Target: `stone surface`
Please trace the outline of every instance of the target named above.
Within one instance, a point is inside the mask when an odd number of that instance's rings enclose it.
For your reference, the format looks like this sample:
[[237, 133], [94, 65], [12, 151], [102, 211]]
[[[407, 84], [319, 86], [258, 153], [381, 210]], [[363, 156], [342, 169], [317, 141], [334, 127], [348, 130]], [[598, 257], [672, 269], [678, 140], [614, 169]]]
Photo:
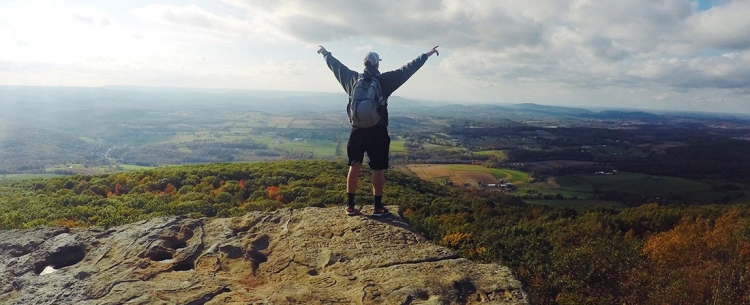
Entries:
[[255, 212], [242, 217], [218, 219], [194, 219], [183, 217], [159, 218], [109, 229], [40, 228], [29, 230], [0, 231], [0, 304], [335, 304], [528, 304], [527, 297], [508, 268], [493, 264], [479, 264], [460, 258], [450, 250], [427, 242], [396, 215], [379, 218], [364, 216], [346, 217], [341, 208], [308, 208], [296, 210], [286, 209], [271, 212]]

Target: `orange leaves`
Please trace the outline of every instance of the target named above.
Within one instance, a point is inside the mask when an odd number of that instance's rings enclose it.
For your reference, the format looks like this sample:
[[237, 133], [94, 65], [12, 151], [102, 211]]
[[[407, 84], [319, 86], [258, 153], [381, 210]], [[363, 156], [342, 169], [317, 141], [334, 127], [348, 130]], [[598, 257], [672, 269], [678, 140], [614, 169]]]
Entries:
[[162, 194], [166, 194], [173, 195], [177, 193], [177, 189], [170, 183], [168, 183], [163, 192], [162, 193]]
[[661, 265], [662, 267], [679, 266], [683, 266], [691, 260], [696, 260], [691, 256], [698, 255], [702, 253], [693, 253], [697, 250], [701, 249], [703, 245], [702, 236], [708, 229], [707, 225], [701, 217], [696, 218], [698, 219], [692, 220], [685, 218], [672, 230], [659, 234], [651, 236], [644, 245], [642, 250], [649, 258], [653, 263]]
[[641, 279], [632, 279], [643, 283], [652, 288], [648, 297], [653, 301], [660, 300], [670, 300], [674, 303], [687, 304], [702, 304], [706, 303], [725, 304], [735, 304], [743, 299], [743, 291], [750, 290], [750, 238], [744, 228], [743, 220], [736, 208], [718, 218], [713, 224], [700, 217], [695, 219], [685, 218], [672, 230], [649, 237], [641, 250], [647, 257], [650, 268], [639, 274], [631, 274]]
[[268, 198], [274, 200], [281, 202], [283, 201], [283, 197], [280, 193], [279, 195], [279, 188], [275, 186], [271, 186], [267, 188]]
[[115, 190], [114, 195], [117, 196], [121, 195], [127, 192], [125, 190], [123, 187], [120, 183], [117, 183], [115, 187]]
[[652, 262], [662, 264], [668, 267], [679, 267], [688, 264], [696, 264], [702, 261], [724, 258], [728, 255], [733, 256], [742, 256], [741, 248], [750, 246], [750, 242], [741, 235], [743, 228], [736, 208], [724, 214], [712, 225], [699, 216], [695, 221], [685, 217], [674, 229], [664, 233], [651, 236], [644, 245], [643, 253], [647, 255]]
[[267, 188], [268, 197], [271, 198], [275, 197], [275, 195], [279, 192], [279, 188], [275, 186], [271, 186]]
[[485, 247], [475, 247], [477, 248], [472, 248], [467, 250], [467, 254], [471, 257], [472, 257], [486, 253], [487, 251]]
[[458, 233], [449, 234], [443, 237], [441, 241], [445, 244], [451, 247], [456, 247], [466, 242], [471, 238], [472, 234], [470, 233], [466, 233], [456, 232]]
[[56, 225], [62, 227], [62, 226], [66, 227], [71, 228], [75, 227], [75, 221], [67, 219], [63, 219], [61, 220], [57, 220]]
[[57, 220], [55, 223], [56, 226], [72, 228], [77, 227], [87, 227], [89, 226], [85, 223], [68, 219], [60, 219], [62, 220]]

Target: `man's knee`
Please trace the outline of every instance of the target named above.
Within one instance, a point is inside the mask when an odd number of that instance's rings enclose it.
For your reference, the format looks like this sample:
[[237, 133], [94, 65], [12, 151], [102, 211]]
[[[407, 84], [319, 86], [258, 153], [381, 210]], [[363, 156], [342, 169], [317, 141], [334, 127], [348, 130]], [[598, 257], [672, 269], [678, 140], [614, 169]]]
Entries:
[[348, 163], [350, 167], [362, 167], [362, 162], [364, 161], [353, 158], [350, 158]]

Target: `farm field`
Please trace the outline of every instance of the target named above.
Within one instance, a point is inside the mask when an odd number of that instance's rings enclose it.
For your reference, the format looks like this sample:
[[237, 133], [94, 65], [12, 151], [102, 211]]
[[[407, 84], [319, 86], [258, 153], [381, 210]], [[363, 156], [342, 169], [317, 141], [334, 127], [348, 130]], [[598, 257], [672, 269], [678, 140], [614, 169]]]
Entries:
[[169, 137], [160, 138], [154, 139], [150, 142], [144, 143], [145, 144], [159, 144], [174, 143], [189, 142], [200, 139], [203, 140], [215, 137], [210, 136], [208, 131], [198, 131], [196, 132], [181, 132], [176, 134]]
[[518, 192], [525, 195], [527, 191], [534, 191], [546, 195], [560, 194], [566, 197], [576, 196], [582, 199], [589, 198], [594, 195], [595, 190], [628, 193], [651, 197], [666, 197], [670, 194], [687, 198], [700, 203], [716, 203], [725, 195], [736, 196], [736, 193], [725, 193], [712, 190], [710, 185], [702, 182], [683, 178], [660, 176], [656, 177], [637, 173], [621, 172], [613, 175], [598, 175], [592, 174], [555, 177], [528, 185], [520, 186]]
[[[62, 165], [46, 168], [47, 173], [56, 170], [68, 171], [83, 175], [94, 175], [122, 171], [134, 171], [152, 169], [156, 167], [143, 166], [127, 164], [121, 164], [108, 166], [85, 167], [80, 164], [65, 164], [67, 165]], [[32, 175], [18, 175], [24, 179], [38, 178]], [[61, 176], [56, 174], [39, 174], [43, 176], [49, 175], [50, 177]], [[118, 165], [121, 169], [115, 169]], [[48, 178], [47, 176], [42, 178]], [[8, 175], [9, 178], [11, 175]]]
[[421, 145], [425, 150], [440, 151], [446, 151], [461, 152], [467, 150], [465, 149], [466, 148], [443, 145], [433, 144], [429, 143], [425, 143]]
[[280, 116], [276, 117], [271, 117], [267, 124], [270, 127], [283, 128], [287, 128], [292, 122], [295, 118], [293, 117], [287, 117]]
[[51, 172], [55, 170], [59, 170], [70, 171], [74, 172], [77, 174], [90, 175], [94, 175], [104, 173], [97, 169], [92, 167], [88, 168], [81, 164], [68, 164], [66, 165], [60, 165], [52, 167], [49, 167], [45, 169], [47, 172]]
[[404, 152], [406, 151], [405, 146], [405, 140], [394, 140], [396, 141], [391, 141], [390, 146], [390, 151], [393, 152]]
[[462, 185], [466, 183], [474, 185], [481, 181], [483, 184], [498, 183], [501, 179], [507, 182], [518, 184], [525, 182], [528, 174], [523, 172], [504, 169], [487, 168], [479, 165], [449, 164], [411, 164], [406, 166], [411, 172], [416, 174], [421, 178], [425, 180], [445, 181], [447, 177], [456, 185]]
[[[124, 171], [134, 171], [152, 169], [156, 167], [144, 166], [135, 165], [123, 164], [117, 164], [119, 165], [105, 166], [99, 166], [90, 168], [91, 170], [95, 170], [99, 171], [103, 173], [107, 172]], [[117, 166], [118, 166], [122, 169], [118, 170], [117, 171]]]
[[502, 160], [506, 159], [507, 157], [504, 151], [500, 150], [485, 150], [481, 151], [478, 151], [474, 152], [474, 154], [479, 155], [491, 155], [496, 157]]
[[98, 141], [94, 139], [86, 137], [80, 136], [78, 138], [88, 143], [97, 143]]
[[529, 191], [535, 191], [544, 195], [553, 195], [560, 194], [568, 198], [575, 196], [581, 199], [587, 198], [593, 195], [594, 186], [589, 182], [570, 176], [565, 176], [563, 177], [558, 177], [548, 178], [547, 180], [524, 185], [520, 186], [518, 189], [518, 194], [521, 195], [525, 194]]
[[665, 196], [671, 192], [676, 194], [689, 192], [694, 193], [706, 192], [711, 190], [711, 185], [697, 181], [681, 178], [661, 176], [655, 177], [643, 174], [635, 173], [618, 173], [614, 175], [596, 175], [592, 174], [586, 175], [576, 175], [571, 177], [579, 179], [603, 190], [613, 190], [647, 196]]
[[[297, 141], [279, 137], [259, 136], [255, 136], [250, 138], [256, 142], [267, 145], [270, 149], [276, 149], [287, 150], [295, 152], [306, 152], [311, 153], [316, 157], [331, 157], [337, 155], [336, 149], [338, 142], [330, 140], [315, 140], [309, 141], [303, 140]], [[346, 143], [342, 141], [342, 153], [345, 153], [345, 147]]]
[[607, 207], [618, 208], [625, 208], [625, 206], [619, 202], [613, 201], [589, 200], [556, 200], [534, 199], [523, 199], [524, 202], [531, 204], [537, 204], [561, 208], [579, 208], [589, 206]]
[[565, 166], [573, 166], [592, 165], [597, 163], [595, 162], [585, 161], [563, 160], [551, 160], [549, 161], [526, 162], [525, 165], [528, 166], [530, 170], [541, 170], [546, 169], [557, 168]]
[[8, 175], [4, 175], [0, 176], [0, 181], [5, 180], [17, 180], [38, 179], [45, 179], [64, 176], [63, 175], [53, 174], [6, 174]]
[[143, 166], [135, 165], [124, 164], [120, 164], [121, 167], [125, 170], [131, 171], [142, 170], [152, 169], [156, 167]]

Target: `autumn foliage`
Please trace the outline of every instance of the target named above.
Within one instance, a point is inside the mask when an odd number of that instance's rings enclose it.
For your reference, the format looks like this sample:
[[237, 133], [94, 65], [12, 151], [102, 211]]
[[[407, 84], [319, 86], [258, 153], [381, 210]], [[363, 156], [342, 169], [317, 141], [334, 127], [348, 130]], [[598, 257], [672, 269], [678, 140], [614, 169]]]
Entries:
[[[478, 261], [498, 263], [510, 268], [521, 282], [532, 304], [578, 305], [583, 304], [750, 304], [750, 204], [672, 205], [650, 204], [629, 208], [591, 207], [571, 209], [526, 204], [519, 198], [499, 192], [472, 191], [446, 187], [395, 171], [387, 171], [385, 198], [389, 205], [395, 205], [414, 230], [431, 241], [453, 249], [464, 257]], [[93, 226], [110, 227], [166, 215], [188, 215], [194, 217], [226, 217], [241, 216], [251, 211], [266, 211], [286, 207], [294, 208], [334, 206], [340, 208], [345, 200], [347, 164], [342, 162], [309, 161], [243, 163], [173, 166], [151, 170], [108, 175], [63, 177], [45, 180], [7, 181], [0, 185], [0, 230], [49, 226]], [[370, 190], [362, 187], [357, 196], [358, 203], [371, 203]], [[254, 286], [253, 278], [248, 278], [247, 287]]]
[[631, 303], [648, 304], [750, 304], [750, 239], [748, 223], [740, 217], [738, 209], [733, 209], [712, 222], [700, 216], [694, 219], [685, 216], [673, 230], [649, 237], [643, 248], [643, 254], [647, 257], [648, 265], [645, 269], [634, 270], [632, 277], [627, 283], [638, 289], [631, 299]]
[[284, 197], [279, 194], [279, 188], [276, 186], [271, 186], [267, 188], [268, 198], [274, 200], [278, 201], [282, 201], [283, 198]]

